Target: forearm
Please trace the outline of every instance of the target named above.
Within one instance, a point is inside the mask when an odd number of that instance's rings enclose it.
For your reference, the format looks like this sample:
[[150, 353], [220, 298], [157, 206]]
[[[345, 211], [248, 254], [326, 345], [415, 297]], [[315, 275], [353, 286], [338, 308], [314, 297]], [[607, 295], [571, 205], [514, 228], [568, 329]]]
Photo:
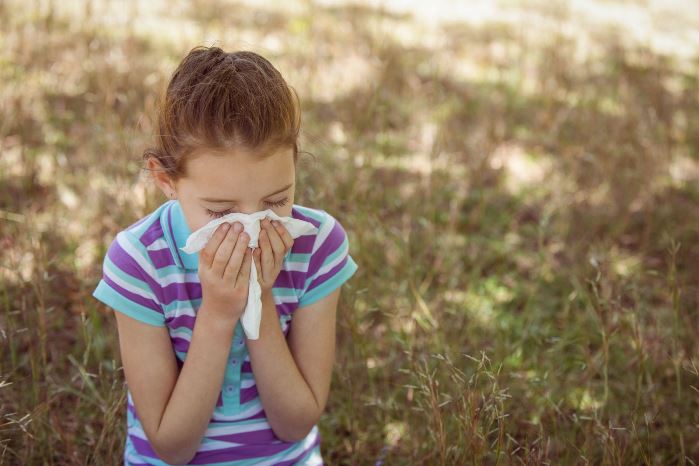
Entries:
[[198, 310], [187, 355], [174, 388], [161, 419], [156, 436], [156, 443], [168, 454], [169, 459], [186, 463], [194, 456], [210, 421], [221, 389], [233, 334], [238, 320], [221, 321], [220, 317], [209, 312], [204, 303]]
[[278, 438], [287, 441], [297, 441], [304, 437], [314, 425], [319, 415], [318, 403], [295, 362], [281, 328], [271, 291], [262, 295], [262, 316], [258, 340], [246, 340], [252, 369], [259, 395], [269, 423]]

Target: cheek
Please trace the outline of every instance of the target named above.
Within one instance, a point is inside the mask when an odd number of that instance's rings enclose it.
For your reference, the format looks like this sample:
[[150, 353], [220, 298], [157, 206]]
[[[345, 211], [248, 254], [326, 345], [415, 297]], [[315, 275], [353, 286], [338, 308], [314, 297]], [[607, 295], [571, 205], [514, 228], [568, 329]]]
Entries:
[[283, 206], [285, 207], [271, 209], [275, 212], [275, 213], [281, 217], [291, 217], [292, 215], [292, 210], [290, 206]]

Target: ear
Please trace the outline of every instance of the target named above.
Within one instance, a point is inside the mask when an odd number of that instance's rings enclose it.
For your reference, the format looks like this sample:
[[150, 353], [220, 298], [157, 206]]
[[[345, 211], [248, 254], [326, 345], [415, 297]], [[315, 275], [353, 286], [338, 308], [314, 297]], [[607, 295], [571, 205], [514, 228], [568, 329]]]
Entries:
[[166, 197], [173, 198], [172, 193], [176, 193], [177, 191], [175, 184], [166, 173], [165, 170], [155, 157], [149, 157], [146, 163], [146, 167], [153, 182], [162, 190]]

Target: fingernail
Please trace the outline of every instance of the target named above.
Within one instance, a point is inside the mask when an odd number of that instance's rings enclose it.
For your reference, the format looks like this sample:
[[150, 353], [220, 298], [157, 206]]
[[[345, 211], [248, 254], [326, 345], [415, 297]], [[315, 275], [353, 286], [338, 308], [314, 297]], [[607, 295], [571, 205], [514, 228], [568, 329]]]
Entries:
[[234, 231], [236, 232], [240, 232], [242, 228], [241, 224], [237, 222], [234, 225]]

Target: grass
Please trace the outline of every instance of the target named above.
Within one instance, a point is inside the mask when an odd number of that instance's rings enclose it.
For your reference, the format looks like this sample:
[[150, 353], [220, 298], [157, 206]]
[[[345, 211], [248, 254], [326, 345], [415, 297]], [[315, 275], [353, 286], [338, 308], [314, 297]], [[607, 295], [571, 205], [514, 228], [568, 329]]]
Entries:
[[[184, 52], [198, 44], [258, 50], [276, 64], [302, 97], [303, 113], [302, 156], [295, 203], [326, 209], [344, 224], [359, 271], [344, 287], [338, 314], [337, 358], [328, 405], [319, 425], [327, 464], [635, 464], [697, 464], [699, 460], [699, 310], [699, 72], [699, 55], [688, 38], [675, 55], [653, 45], [652, 33], [694, 38], [696, 6], [654, 16], [654, 2], [595, 2], [598, 12], [620, 11], [660, 18], [666, 29], [647, 31], [647, 42], [634, 40], [631, 27], [616, 28], [577, 14], [572, 3], [496, 3], [499, 20], [467, 19], [430, 23], [410, 14], [359, 5], [300, 3], [291, 10], [220, 2], [135, 3], [122, 11], [112, 2], [0, 2], [0, 237], [2, 254], [0, 288], [0, 464], [121, 464], [125, 427], [125, 388], [113, 315], [90, 296], [101, 275], [101, 261], [114, 234], [165, 201], [141, 176], [140, 151], [150, 143], [155, 98]], [[511, 19], [511, 11], [529, 14], [526, 24]]]

